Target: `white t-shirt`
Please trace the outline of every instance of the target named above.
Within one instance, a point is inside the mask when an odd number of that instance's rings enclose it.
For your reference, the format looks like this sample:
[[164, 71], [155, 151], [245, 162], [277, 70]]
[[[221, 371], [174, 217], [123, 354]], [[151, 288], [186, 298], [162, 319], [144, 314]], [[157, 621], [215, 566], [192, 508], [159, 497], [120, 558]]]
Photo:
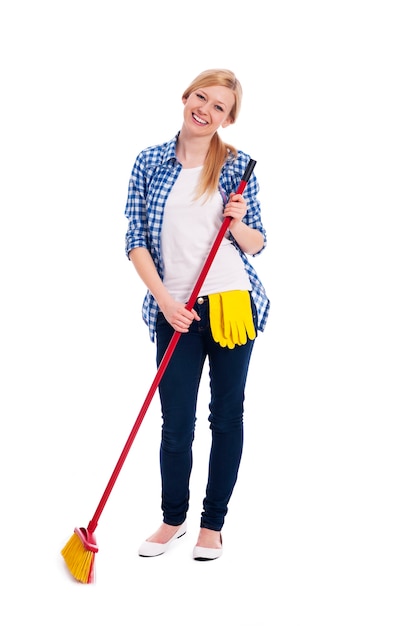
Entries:
[[[204, 197], [194, 200], [195, 192], [202, 166], [195, 168], [183, 168], [169, 195], [165, 208], [161, 236], [162, 256], [164, 263], [164, 283], [170, 294], [179, 301], [186, 302], [190, 296], [223, 222], [223, 201], [219, 191], [208, 198]], [[207, 295], [232, 290], [251, 290], [251, 285], [242, 260], [238, 251], [228, 238], [224, 237], [213, 260], [199, 295]]]

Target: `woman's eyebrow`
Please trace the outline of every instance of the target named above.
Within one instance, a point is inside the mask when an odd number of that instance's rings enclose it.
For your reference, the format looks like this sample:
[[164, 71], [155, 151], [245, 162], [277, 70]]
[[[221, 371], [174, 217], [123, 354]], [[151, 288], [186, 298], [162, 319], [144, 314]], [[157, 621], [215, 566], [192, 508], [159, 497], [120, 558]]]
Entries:
[[[202, 89], [196, 91], [200, 91], [204, 96], [208, 98], [208, 96], [206, 92]], [[227, 106], [223, 102], [219, 100], [215, 100], [215, 101], [217, 104], [221, 104], [223, 106]]]

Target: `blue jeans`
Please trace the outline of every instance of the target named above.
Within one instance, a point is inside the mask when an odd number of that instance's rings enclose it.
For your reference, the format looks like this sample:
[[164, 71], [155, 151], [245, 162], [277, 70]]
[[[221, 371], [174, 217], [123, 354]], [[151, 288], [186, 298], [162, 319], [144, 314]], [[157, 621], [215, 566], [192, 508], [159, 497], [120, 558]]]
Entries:
[[[187, 333], [181, 335], [168, 364], [159, 386], [163, 422], [160, 451], [160, 462], [162, 485], [162, 500], [163, 522], [172, 525], [181, 525], [185, 520], [189, 505], [189, 484], [193, 461], [192, 452], [196, 419], [196, 409], [198, 392], [205, 361], [208, 357], [210, 386], [209, 420], [212, 437], [206, 490], [201, 517], [201, 527], [217, 531], [222, 529], [230, 500], [237, 478], [243, 448], [243, 413], [246, 379], [254, 341], [248, 339], [246, 344], [232, 349], [220, 347], [213, 339], [209, 321], [208, 298], [202, 304], [196, 303], [194, 307], [201, 318], [199, 322], [193, 321]], [[157, 365], [161, 361], [174, 331], [160, 312], [157, 321]], [[256, 311], [252, 301], [252, 310], [256, 329]]]

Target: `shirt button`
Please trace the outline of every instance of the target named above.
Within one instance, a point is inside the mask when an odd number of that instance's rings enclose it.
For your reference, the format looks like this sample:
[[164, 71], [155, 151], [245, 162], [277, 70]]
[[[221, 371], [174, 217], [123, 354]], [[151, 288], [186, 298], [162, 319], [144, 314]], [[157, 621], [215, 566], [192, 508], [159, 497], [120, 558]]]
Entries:
[[204, 303], [204, 299], [203, 297], [199, 297], [197, 301], [200, 305]]

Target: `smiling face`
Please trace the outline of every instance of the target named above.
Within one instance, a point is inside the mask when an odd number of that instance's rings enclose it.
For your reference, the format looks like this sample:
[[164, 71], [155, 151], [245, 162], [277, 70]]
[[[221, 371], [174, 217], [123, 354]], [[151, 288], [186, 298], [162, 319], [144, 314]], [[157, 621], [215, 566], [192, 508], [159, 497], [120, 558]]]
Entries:
[[212, 135], [221, 127], [225, 128], [233, 122], [230, 113], [235, 103], [235, 97], [233, 91], [227, 87], [219, 86], [209, 86], [192, 91], [187, 98], [183, 97], [184, 109], [184, 123], [187, 129], [194, 134], [202, 136]]

